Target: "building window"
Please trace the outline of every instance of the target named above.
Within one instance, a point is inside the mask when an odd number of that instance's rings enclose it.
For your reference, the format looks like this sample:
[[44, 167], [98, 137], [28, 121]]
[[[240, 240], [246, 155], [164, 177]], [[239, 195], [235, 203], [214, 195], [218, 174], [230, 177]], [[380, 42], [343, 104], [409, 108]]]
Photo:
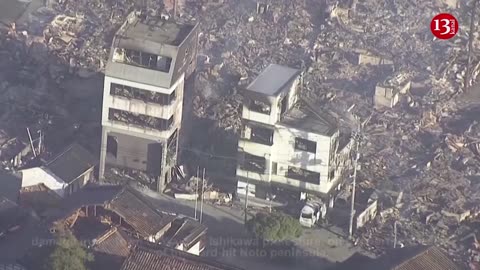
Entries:
[[295, 138], [295, 149], [298, 150], [314, 153], [316, 153], [316, 142], [301, 138]]
[[158, 130], [162, 131], [167, 130], [172, 126], [174, 120], [174, 116], [167, 120], [167, 119], [160, 118], [139, 114], [134, 113], [126, 111], [109, 108], [109, 120], [114, 121], [121, 122], [130, 125], [136, 126], [142, 128], [149, 128]]
[[256, 100], [252, 100], [250, 103], [249, 109], [256, 112], [264, 114], [270, 115], [271, 111], [271, 106], [268, 104], [264, 102]]
[[278, 166], [276, 162], [272, 162], [271, 174], [273, 175], [277, 175], [278, 173]]
[[273, 139], [274, 131], [271, 129], [263, 127], [255, 126], [245, 126], [246, 131], [244, 135], [248, 139], [249, 139], [254, 142], [270, 146], [273, 145]]
[[248, 153], [244, 153], [244, 157], [243, 162], [241, 168], [247, 171], [256, 172], [262, 174], [264, 174], [266, 170], [266, 159], [263, 157], [253, 155]]
[[107, 138], [107, 153], [112, 155], [116, 158], [117, 158], [118, 144], [117, 138], [113, 136], [108, 135]]
[[156, 70], [163, 72], [169, 72], [171, 66], [172, 58], [170, 57], [162, 56], [144, 52], [142, 52], [130, 49], [118, 48], [114, 48], [113, 62], [119, 62], [124, 63], [130, 65], [138, 66]]
[[171, 94], [167, 94], [155, 92], [151, 91], [119, 84], [111, 83], [110, 88], [110, 94], [113, 96], [119, 96], [131, 99], [144, 100], [142, 101], [154, 103], [162, 105], [169, 105], [175, 100], [176, 96], [176, 91], [174, 90]]
[[315, 172], [303, 169], [290, 166], [288, 166], [287, 177], [290, 178], [313, 184], [317, 184], [317, 186], [320, 182], [320, 173]]

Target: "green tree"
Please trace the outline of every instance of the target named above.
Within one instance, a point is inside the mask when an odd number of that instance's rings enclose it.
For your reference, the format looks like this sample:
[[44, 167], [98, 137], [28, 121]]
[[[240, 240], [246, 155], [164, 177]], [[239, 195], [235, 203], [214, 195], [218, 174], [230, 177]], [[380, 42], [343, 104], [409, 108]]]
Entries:
[[86, 265], [88, 261], [89, 262], [93, 261], [93, 255], [87, 252], [81, 244], [75, 237], [72, 233], [68, 232], [64, 232], [57, 238], [56, 245], [53, 251], [50, 255], [47, 262], [46, 268], [50, 270], [86, 270], [88, 269]]
[[263, 213], [259, 213], [247, 222], [247, 230], [255, 236], [261, 239], [269, 241], [282, 241], [297, 238], [301, 236], [303, 229], [298, 221], [290, 216], [280, 213], [275, 213], [267, 214]]

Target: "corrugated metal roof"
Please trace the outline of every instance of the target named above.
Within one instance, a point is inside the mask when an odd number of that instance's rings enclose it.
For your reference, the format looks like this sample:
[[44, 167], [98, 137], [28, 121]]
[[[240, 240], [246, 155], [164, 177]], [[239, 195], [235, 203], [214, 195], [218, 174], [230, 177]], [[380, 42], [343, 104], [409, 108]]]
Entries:
[[219, 263], [209, 259], [198, 256], [192, 255], [186, 252], [180, 251], [175, 249], [153, 244], [143, 242], [138, 244], [127, 258], [122, 266], [121, 270], [173, 270], [171, 269], [180, 270], [239, 270], [239, 268]]
[[93, 156], [90, 152], [78, 144], [74, 143], [75, 144], [70, 145], [67, 149], [47, 163], [46, 168], [66, 183], [70, 183], [89, 169], [95, 166], [98, 162], [97, 158]]

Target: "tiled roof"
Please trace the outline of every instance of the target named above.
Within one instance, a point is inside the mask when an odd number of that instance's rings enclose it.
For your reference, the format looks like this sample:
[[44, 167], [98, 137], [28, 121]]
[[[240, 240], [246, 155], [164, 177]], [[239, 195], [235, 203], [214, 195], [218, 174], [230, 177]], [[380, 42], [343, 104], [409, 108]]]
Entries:
[[120, 194], [110, 202], [107, 208], [115, 212], [123, 218], [131, 226], [139, 233], [145, 237], [156, 234], [162, 230], [170, 226], [170, 224], [175, 218], [174, 216], [158, 213], [145, 199], [141, 197], [142, 195], [128, 188], [123, 190]]
[[426, 249], [422, 252], [400, 264], [392, 268], [392, 270], [457, 270], [461, 269], [456, 265], [438, 248], [433, 246]]
[[127, 257], [130, 251], [130, 245], [126, 237], [114, 226], [112, 229], [108, 231], [102, 236], [97, 239], [94, 246], [94, 251], [106, 254], [113, 255], [121, 257]]
[[239, 268], [219, 263], [207, 258], [196, 256], [185, 252], [159, 245], [143, 242], [135, 247], [125, 261], [120, 270], [180, 270], [239, 270]]
[[178, 218], [172, 222], [171, 228], [166, 232], [164, 237], [159, 241], [168, 246], [175, 246], [181, 243], [188, 247], [196, 243], [198, 238], [206, 233], [207, 227], [192, 219], [187, 217], [182, 218]]
[[460, 270], [460, 268], [445, 254], [438, 248], [433, 246], [415, 246], [389, 250], [385, 255], [383, 255], [376, 259], [372, 259], [361, 256], [353, 256], [344, 262], [332, 268], [331, 270], [368, 270], [372, 269], [379, 270]]
[[90, 152], [78, 144], [75, 143], [71, 145], [60, 154], [47, 163], [46, 166], [48, 169], [50, 171], [66, 183], [70, 183], [84, 173], [89, 169], [95, 166], [98, 162], [97, 158], [93, 156]]

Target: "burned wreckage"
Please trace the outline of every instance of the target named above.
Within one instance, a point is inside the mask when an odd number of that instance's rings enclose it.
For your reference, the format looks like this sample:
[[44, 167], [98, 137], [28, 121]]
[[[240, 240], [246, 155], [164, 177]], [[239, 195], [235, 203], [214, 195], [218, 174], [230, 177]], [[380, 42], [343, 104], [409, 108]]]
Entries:
[[[275, 119], [282, 104], [274, 92], [249, 91], [248, 85], [272, 64], [299, 70], [303, 73], [299, 96], [313, 104], [316, 115], [319, 108], [340, 118], [338, 130], [356, 130], [359, 121], [362, 135], [356, 188], [361, 193], [373, 190], [379, 195], [362, 206], [362, 211], [375, 208], [359, 218], [354, 235], [357, 245], [374, 253], [383, 253], [396, 239], [399, 245], [435, 244], [455, 259], [471, 263], [472, 268], [480, 263], [480, 252], [477, 241], [478, 226], [480, 127], [477, 76], [480, 68], [478, 32], [474, 23], [471, 54], [466, 51], [470, 37], [466, 28], [450, 41], [436, 41], [426, 29], [429, 18], [445, 10], [455, 12], [461, 26], [469, 25], [474, 1], [429, 0], [425, 1], [291, 1], [283, 0], [267, 3], [204, 0], [200, 1], [169, 1], [179, 22], [149, 21], [129, 16], [134, 1], [109, 2], [49, 1], [49, 7], [37, 10], [24, 22], [2, 26], [0, 54], [5, 57], [0, 66], [0, 78], [2, 133], [0, 157], [5, 168], [12, 168], [41, 147], [25, 138], [25, 127], [45, 131], [47, 139], [53, 132], [47, 130], [53, 119], [75, 118], [66, 105], [60, 85], [74, 75], [85, 79], [98, 71], [105, 72], [103, 93], [100, 171], [104, 170], [106, 164], [150, 171], [160, 178], [158, 190], [169, 178], [169, 168], [176, 164], [177, 136], [181, 136], [185, 79], [195, 67], [194, 115], [215, 120], [217, 127], [239, 135], [238, 149], [243, 158], [232, 158], [236, 170], [237, 190], [253, 193], [253, 185], [281, 183], [300, 191], [300, 185], [323, 191], [335, 190], [341, 169], [353, 166], [333, 159], [331, 168], [320, 165], [321, 172], [311, 168], [320, 164], [295, 164], [283, 159], [292, 152], [308, 158], [325, 147], [312, 144], [310, 135], [291, 136], [288, 149], [275, 150], [277, 133], [271, 131], [272, 126], [291, 131], [312, 109], [298, 106], [291, 99], [285, 106], [292, 111], [283, 115], [283, 119]], [[330, 121], [326, 120], [319, 134], [330, 141], [331, 153], [338, 154], [344, 144], [341, 136], [335, 144], [336, 133], [329, 129]], [[141, 33], [160, 32], [159, 38], [142, 38], [131, 32], [136, 29]], [[149, 9], [162, 10], [164, 5], [158, 1], [147, 1]], [[353, 192], [348, 184], [345, 193], [337, 195], [349, 201]], [[310, 3], [318, 7], [319, 12], [310, 12]], [[254, 177], [248, 189], [242, 184]], [[85, 131], [81, 128], [70, 133], [77, 135]], [[255, 196], [263, 193], [260, 188], [255, 187]], [[107, 33], [115, 33], [114, 43]], [[248, 111], [257, 115], [249, 120]], [[20, 125], [22, 130], [9, 130]], [[83, 139], [89, 138], [90, 133], [84, 133]], [[321, 159], [330, 161], [330, 156]]]

